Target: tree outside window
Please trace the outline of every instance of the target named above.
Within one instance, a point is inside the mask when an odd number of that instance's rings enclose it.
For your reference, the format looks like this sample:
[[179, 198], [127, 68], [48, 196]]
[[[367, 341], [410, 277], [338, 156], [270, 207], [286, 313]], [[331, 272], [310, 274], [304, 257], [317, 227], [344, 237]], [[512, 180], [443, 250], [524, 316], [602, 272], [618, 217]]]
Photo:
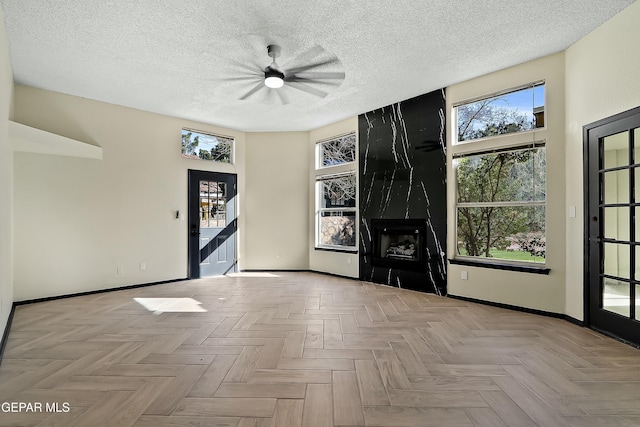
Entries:
[[181, 148], [183, 157], [191, 159], [211, 160], [212, 161], [227, 163], [232, 163], [232, 153], [234, 140], [230, 138], [202, 133], [193, 131], [186, 129], [182, 129], [182, 139]]
[[546, 178], [546, 151], [544, 147], [457, 158], [457, 186], [458, 190], [457, 215], [458, 255], [489, 258], [497, 258], [516, 261], [544, 262], [546, 253], [545, 222]]
[[[483, 151], [455, 156], [455, 168], [457, 188], [457, 251], [456, 256], [501, 260], [519, 263], [544, 263], [546, 256], [545, 212], [546, 202], [546, 151], [544, 142], [534, 142], [524, 145], [505, 147], [505, 140], [501, 140], [500, 146], [492, 150], [483, 145]], [[489, 139], [497, 136], [534, 130], [544, 125], [544, 83], [532, 85], [523, 89], [468, 103], [456, 107], [458, 122], [458, 143], [468, 143], [480, 138]]]

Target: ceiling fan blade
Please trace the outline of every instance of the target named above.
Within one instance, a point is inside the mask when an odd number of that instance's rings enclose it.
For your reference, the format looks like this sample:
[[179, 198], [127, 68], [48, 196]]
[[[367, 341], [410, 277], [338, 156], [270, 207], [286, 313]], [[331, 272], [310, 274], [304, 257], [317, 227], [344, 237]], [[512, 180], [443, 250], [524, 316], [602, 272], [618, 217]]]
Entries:
[[291, 75], [296, 74], [318, 67], [334, 63], [339, 63], [339, 60], [335, 57], [327, 59], [315, 63], [289, 69], [287, 70], [285, 67], [285, 75]]
[[324, 97], [329, 94], [328, 93], [319, 89], [317, 89], [305, 83], [303, 83], [296, 81], [292, 81], [287, 83], [290, 87], [297, 89], [301, 91], [309, 93], [315, 95], [319, 97]]
[[314, 46], [286, 62], [281, 66], [286, 67], [293, 63], [306, 63], [312, 60], [325, 51], [319, 44]]
[[259, 90], [265, 87], [262, 81], [260, 81], [250, 90], [244, 95], [238, 99], [240, 100], [244, 100], [246, 99], [255, 93]]
[[261, 76], [264, 74], [264, 70], [260, 67], [256, 65], [253, 66], [247, 65], [238, 61], [231, 59], [227, 58], [223, 58], [227, 61], [235, 66], [242, 68], [250, 72], [251, 74], [252, 75], [257, 76]]
[[222, 81], [253, 81], [262, 80], [264, 76], [245, 76], [241, 77], [225, 77], [217, 79], [217, 80]]
[[318, 71], [320, 72], [308, 71], [303, 71], [292, 75], [292, 79], [318, 80], [327, 79], [345, 79], [345, 72], [324, 72]]
[[281, 87], [280, 90], [275, 90], [281, 102], [285, 105], [289, 104], [289, 99], [288, 97], [282, 89]]

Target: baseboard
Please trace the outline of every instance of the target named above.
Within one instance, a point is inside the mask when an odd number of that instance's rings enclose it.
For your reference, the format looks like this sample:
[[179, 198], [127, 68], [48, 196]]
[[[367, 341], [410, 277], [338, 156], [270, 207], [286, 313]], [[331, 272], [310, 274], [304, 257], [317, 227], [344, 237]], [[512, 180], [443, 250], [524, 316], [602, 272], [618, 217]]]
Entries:
[[124, 286], [120, 287], [103, 289], [63, 295], [18, 301], [14, 302], [14, 305], [22, 305], [43, 302], [89, 295], [125, 290], [171, 283], [189, 280], [186, 278], [179, 278], [181, 279], [176, 279], [154, 282]]
[[473, 298], [449, 294], [446, 296], [450, 298], [481, 304], [522, 312], [544, 316], [549, 317], [558, 318], [567, 320], [567, 316], [565, 314], [557, 313], [517, 306], [495, 302], [482, 300], [477, 299]]
[[338, 274], [320, 271], [314, 270], [308, 270], [311, 272], [315, 273], [334, 277], [339, 278], [360, 281], [359, 277], [352, 277]]
[[243, 269], [239, 271], [241, 272], [240, 273], [248, 272], [246, 273], [266, 273], [287, 272], [309, 272], [312, 270], [306, 269]]
[[356, 277], [345, 276], [333, 273], [326, 272], [310, 269], [290, 269], [292, 270], [286, 269], [244, 269], [239, 272], [243, 272], [252, 273], [250, 272], [259, 273], [267, 273], [290, 272], [304, 272], [315, 273], [334, 277], [353, 280], [359, 281], [360, 279]]
[[3, 333], [2, 340], [0, 343], [0, 367], [3, 360], [4, 352], [8, 339], [10, 330], [12, 323], [16, 306], [16, 303], [14, 302], [6, 324], [5, 329]]
[[564, 315], [564, 319], [569, 322], [582, 327], [586, 327], [585, 321], [579, 320], [568, 315]]

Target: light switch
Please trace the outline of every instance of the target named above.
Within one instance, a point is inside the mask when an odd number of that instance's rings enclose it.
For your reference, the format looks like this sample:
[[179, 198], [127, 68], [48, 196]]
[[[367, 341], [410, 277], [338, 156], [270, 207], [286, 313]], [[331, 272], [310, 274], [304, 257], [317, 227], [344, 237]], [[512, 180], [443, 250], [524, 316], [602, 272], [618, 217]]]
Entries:
[[569, 209], [569, 217], [571, 218], [575, 218], [576, 216], [576, 206], [570, 206]]

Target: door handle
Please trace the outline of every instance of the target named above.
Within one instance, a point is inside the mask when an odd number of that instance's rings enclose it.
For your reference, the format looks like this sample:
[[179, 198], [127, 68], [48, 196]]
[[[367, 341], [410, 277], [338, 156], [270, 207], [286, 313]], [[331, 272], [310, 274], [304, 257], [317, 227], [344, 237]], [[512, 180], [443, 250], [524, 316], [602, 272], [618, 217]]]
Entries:
[[200, 235], [200, 233], [198, 227], [196, 225], [192, 225], [191, 228], [190, 235], [192, 236], [196, 236]]

